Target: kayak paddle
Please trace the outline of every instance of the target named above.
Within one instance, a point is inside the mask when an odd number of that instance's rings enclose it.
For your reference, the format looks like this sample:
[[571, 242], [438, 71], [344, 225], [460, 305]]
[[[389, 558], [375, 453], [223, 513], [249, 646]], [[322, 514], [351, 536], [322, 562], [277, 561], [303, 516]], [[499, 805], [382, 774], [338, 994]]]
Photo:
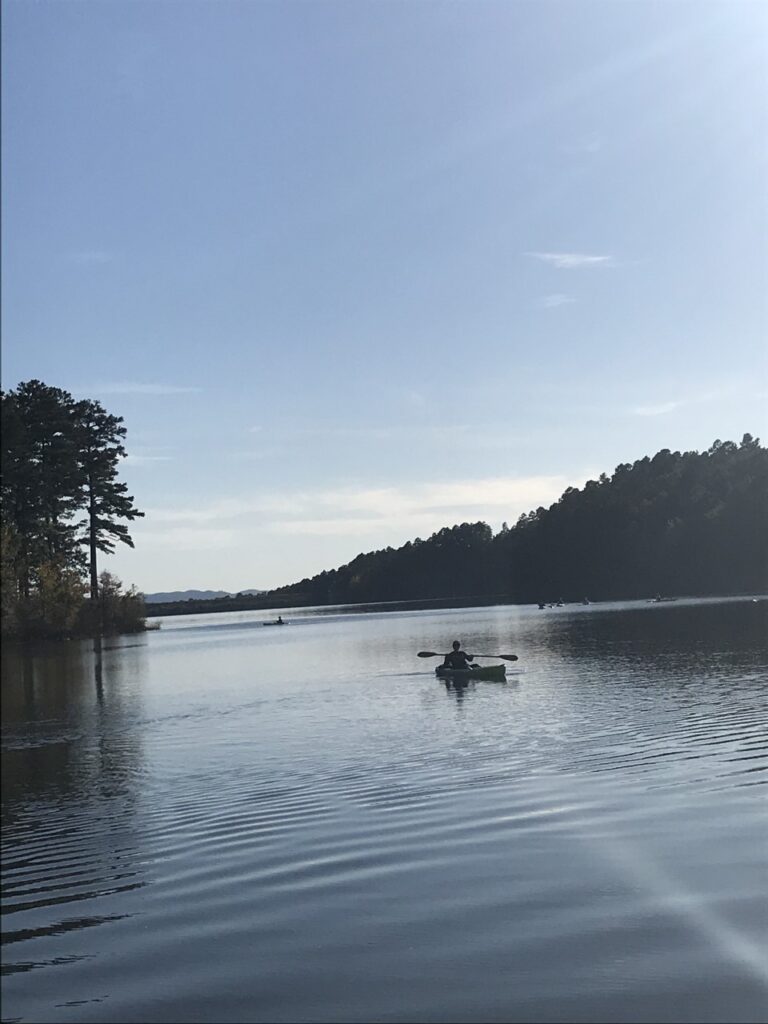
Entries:
[[[503, 660], [515, 661], [519, 660], [517, 655], [506, 655], [496, 654], [492, 655], [482, 654], [473, 654], [472, 658], [480, 657], [499, 658]], [[447, 655], [434, 652], [423, 651], [417, 653], [417, 656], [421, 658], [434, 657], [446, 657]]]

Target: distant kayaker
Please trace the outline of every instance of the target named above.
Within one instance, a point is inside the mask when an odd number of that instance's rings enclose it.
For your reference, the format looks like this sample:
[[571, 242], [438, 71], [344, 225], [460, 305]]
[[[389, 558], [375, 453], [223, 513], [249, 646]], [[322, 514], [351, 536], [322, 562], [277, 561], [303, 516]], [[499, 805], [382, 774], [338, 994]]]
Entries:
[[452, 669], [468, 669], [473, 661], [472, 657], [462, 650], [460, 641], [454, 640], [452, 646], [452, 651], [445, 656], [443, 666]]
[[279, 615], [276, 624], [284, 625], [284, 622], [281, 615]]

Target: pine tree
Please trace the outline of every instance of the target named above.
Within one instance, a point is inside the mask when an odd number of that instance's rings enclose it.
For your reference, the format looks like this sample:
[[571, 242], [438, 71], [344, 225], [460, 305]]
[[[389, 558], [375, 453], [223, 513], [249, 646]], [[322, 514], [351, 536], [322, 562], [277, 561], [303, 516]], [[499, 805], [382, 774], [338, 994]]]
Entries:
[[15, 563], [20, 593], [27, 597], [36, 566], [45, 562], [69, 569], [83, 564], [77, 536], [79, 524], [73, 518], [82, 500], [81, 478], [72, 419], [74, 401], [68, 392], [32, 380], [21, 384], [13, 391], [2, 394], [2, 489], [4, 522], [14, 528], [19, 540]]
[[76, 403], [74, 410], [87, 528], [82, 542], [88, 545], [91, 599], [95, 604], [99, 598], [99, 581], [96, 552], [111, 553], [117, 541], [134, 547], [127, 526], [117, 520], [132, 521], [145, 515], [134, 507], [133, 497], [127, 493], [127, 486], [117, 480], [119, 461], [126, 453], [122, 443], [126, 433], [122, 418], [109, 414], [98, 401], [87, 400]]

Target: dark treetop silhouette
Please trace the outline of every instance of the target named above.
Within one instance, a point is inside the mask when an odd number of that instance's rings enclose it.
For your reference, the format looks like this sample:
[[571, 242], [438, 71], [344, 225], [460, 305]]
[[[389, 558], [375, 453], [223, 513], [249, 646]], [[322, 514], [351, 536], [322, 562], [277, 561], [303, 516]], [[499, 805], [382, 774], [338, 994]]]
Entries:
[[[110, 414], [95, 400], [75, 401], [69, 393], [33, 379], [2, 395], [2, 619], [4, 635], [63, 635], [109, 628], [139, 628], [143, 620], [143, 602], [134, 591], [122, 595], [118, 580], [102, 573], [107, 592], [102, 602], [96, 552], [112, 552], [116, 540], [134, 546], [126, 526], [118, 520], [131, 521], [144, 514], [136, 509], [125, 485], [117, 480], [119, 461], [126, 454], [122, 443], [126, 433], [121, 418]], [[87, 568], [90, 579], [90, 603], [84, 604], [83, 575]]]
[[466, 523], [437, 531], [429, 539], [356, 556], [349, 564], [270, 592], [269, 599], [281, 604], [357, 603], [417, 599], [497, 596], [520, 602], [595, 599], [638, 598], [662, 594], [696, 595], [765, 592], [768, 587], [768, 451], [747, 433], [739, 444], [717, 441], [705, 452], [672, 452], [666, 449], [588, 482], [583, 489], [568, 488], [556, 504], [523, 515], [511, 530], [505, 526], [495, 535], [485, 522]]

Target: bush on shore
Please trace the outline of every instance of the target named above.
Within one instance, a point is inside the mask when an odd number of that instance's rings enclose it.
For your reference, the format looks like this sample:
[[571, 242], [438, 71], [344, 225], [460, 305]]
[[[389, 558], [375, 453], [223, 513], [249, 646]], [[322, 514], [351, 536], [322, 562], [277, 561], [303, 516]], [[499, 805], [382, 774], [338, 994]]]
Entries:
[[6, 639], [26, 640], [37, 639], [59, 639], [140, 632], [146, 629], [144, 596], [133, 587], [125, 590], [118, 577], [103, 571], [99, 578], [99, 601], [93, 602], [88, 596], [88, 587], [81, 574], [70, 568], [55, 563], [46, 563], [36, 568], [29, 594], [23, 594], [12, 575], [4, 570], [2, 577], [2, 636]]

